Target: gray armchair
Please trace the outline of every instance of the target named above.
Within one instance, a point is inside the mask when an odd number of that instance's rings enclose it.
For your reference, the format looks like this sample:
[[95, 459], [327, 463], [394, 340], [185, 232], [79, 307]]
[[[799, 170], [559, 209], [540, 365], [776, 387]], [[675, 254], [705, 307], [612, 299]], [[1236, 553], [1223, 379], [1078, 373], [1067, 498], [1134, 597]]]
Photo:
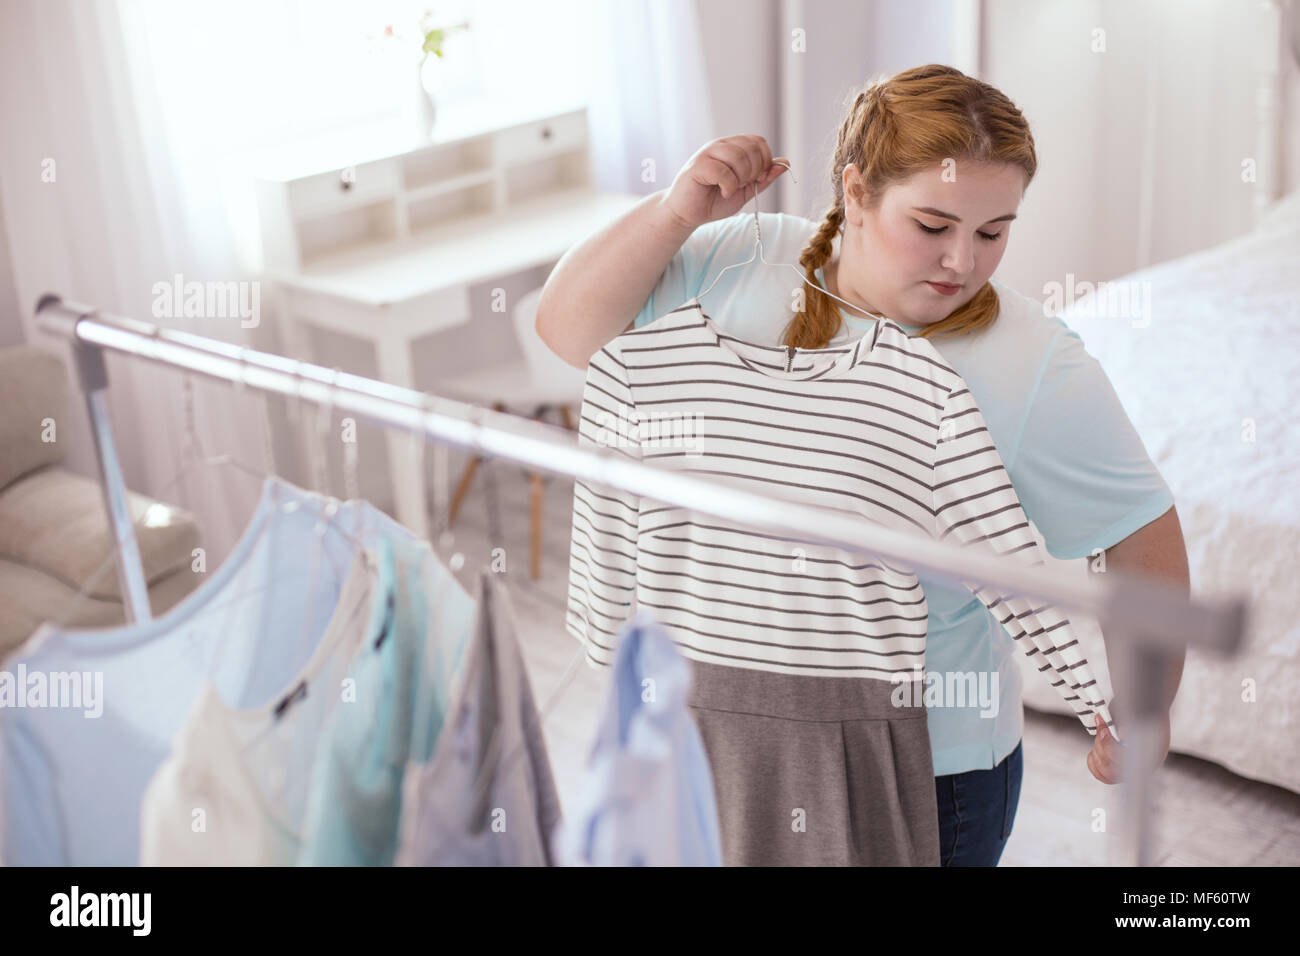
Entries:
[[[59, 621], [70, 627], [98, 628], [124, 624], [125, 612], [115, 566], [111, 559], [111, 536], [102, 493], [98, 482], [62, 468], [71, 396], [67, 371], [58, 356], [37, 347], [24, 345], [0, 350], [0, 662], [45, 621]], [[191, 514], [130, 492], [128, 500], [137, 535], [153, 615], [163, 614], [197, 586], [202, 576], [191, 571], [192, 550], [199, 545], [199, 528]], [[54, 420], [56, 441], [49, 441], [45, 420]], [[81, 601], [73, 599], [85, 587], [89, 591]], [[107, 569], [95, 575], [107, 558]]]

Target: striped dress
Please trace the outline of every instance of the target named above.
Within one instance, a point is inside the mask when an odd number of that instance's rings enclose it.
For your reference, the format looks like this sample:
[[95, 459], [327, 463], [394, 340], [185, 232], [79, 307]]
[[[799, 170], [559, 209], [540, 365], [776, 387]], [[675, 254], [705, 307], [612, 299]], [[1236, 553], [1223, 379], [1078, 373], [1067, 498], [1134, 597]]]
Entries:
[[[705, 740], [718, 798], [725, 861], [730, 864], [938, 864], [937, 810], [925, 710], [926, 599], [912, 569], [854, 552], [767, 533], [580, 480], [575, 483], [566, 629], [583, 643], [592, 665], [610, 665], [620, 626], [636, 608], [649, 610], [693, 665], [691, 706]], [[1044, 560], [972, 394], [933, 346], [885, 319], [847, 346], [813, 350], [761, 346], [728, 336], [694, 300], [608, 343], [589, 362], [578, 441], [773, 497], [845, 512], [900, 530], [1042, 566]], [[1095, 711], [1110, 725], [1109, 712], [1068, 620], [1056, 607], [966, 583], [1073, 709], [1091, 735]]]

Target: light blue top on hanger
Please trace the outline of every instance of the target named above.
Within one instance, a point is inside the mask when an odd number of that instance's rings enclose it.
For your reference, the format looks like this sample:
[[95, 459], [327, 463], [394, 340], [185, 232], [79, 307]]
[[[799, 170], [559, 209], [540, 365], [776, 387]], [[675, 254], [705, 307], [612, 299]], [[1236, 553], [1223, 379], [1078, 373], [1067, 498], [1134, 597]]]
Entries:
[[722, 866], [722, 847], [712, 772], [700, 733], [687, 706], [691, 668], [663, 627], [646, 611], [635, 612], [624, 624], [619, 635], [608, 696], [578, 794], [555, 836], [555, 855], [560, 865], [631, 866]]
[[[303, 667], [329, 623], [355, 553], [354, 535], [368, 547], [388, 536], [411, 534], [366, 502], [345, 502], [321, 537], [318, 516], [326, 499], [273, 477], [266, 480], [256, 511], [230, 555], [200, 586], [162, 617], [120, 628], [64, 631], [45, 625], [0, 665], [16, 678], [47, 681], [52, 674], [89, 675], [102, 681], [101, 713], [92, 717], [83, 706], [0, 707], [0, 860], [9, 865], [136, 865], [139, 854], [139, 817], [144, 791], [191, 711], [200, 688], [209, 677], [228, 705], [251, 709], [275, 697]], [[303, 556], [314, 553], [320, 556], [318, 568]]]
[[349, 672], [345, 696], [322, 732], [308, 800], [299, 865], [354, 866], [392, 866], [398, 847], [403, 780], [409, 762], [427, 763], [446, 717], [452, 685], [474, 625], [476, 603], [424, 541], [394, 538], [380, 542], [381, 566], [397, 583], [393, 601], [379, 630], [384, 636], [362, 649]]

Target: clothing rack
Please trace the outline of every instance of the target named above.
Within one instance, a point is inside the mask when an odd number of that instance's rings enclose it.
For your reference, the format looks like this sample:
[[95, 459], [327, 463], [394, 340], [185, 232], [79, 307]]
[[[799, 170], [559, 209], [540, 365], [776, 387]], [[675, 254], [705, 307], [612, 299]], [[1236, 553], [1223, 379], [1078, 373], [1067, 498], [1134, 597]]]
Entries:
[[129, 620], [147, 620], [150, 616], [147, 591], [106, 406], [107, 374], [102, 352], [106, 349], [256, 389], [328, 405], [374, 423], [471, 450], [479, 456], [505, 458], [544, 472], [618, 488], [653, 500], [796, 539], [896, 561], [912, 568], [1048, 601], [1096, 618], [1108, 635], [1121, 634], [1126, 666], [1112, 672], [1133, 717], [1125, 785], [1138, 811], [1133, 822], [1131, 863], [1143, 864], [1150, 855], [1144, 838], [1150, 775], [1136, 772], [1141, 751], [1155, 742], [1151, 687], [1166, 655], [1192, 644], [1231, 655], [1241, 644], [1246, 616], [1245, 600], [1190, 601], [1167, 583], [1140, 575], [1070, 575], [896, 531], [843, 512], [773, 498], [737, 486], [630, 459], [609, 448], [582, 447], [568, 430], [433, 395], [124, 317], [111, 316], [49, 292], [38, 301], [35, 311], [41, 329], [72, 341], [79, 381], [86, 399], [106, 506], [115, 542], [115, 561]]

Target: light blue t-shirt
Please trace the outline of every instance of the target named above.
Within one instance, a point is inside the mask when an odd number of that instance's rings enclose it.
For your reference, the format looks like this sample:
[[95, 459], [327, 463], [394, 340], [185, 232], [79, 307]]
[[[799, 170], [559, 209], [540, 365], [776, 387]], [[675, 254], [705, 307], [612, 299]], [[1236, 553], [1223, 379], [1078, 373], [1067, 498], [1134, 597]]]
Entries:
[[380, 582], [394, 582], [385, 592], [391, 599], [387, 608], [374, 607], [367, 633], [376, 637], [360, 650], [349, 671], [350, 693], [335, 709], [322, 732], [307, 803], [299, 865], [326, 866], [392, 866], [398, 847], [403, 781], [409, 762], [428, 762], [446, 716], [452, 685], [474, 623], [476, 603], [426, 543], [392, 536], [379, 542]]
[[[1082, 338], [1058, 318], [1045, 315], [1040, 303], [992, 279], [1001, 307], [995, 324], [977, 333], [931, 339], [933, 345], [967, 383], [979, 406], [1025, 512], [1056, 559], [1076, 559], [1109, 548], [1172, 508], [1173, 494], [1151, 460], [1099, 363], [1086, 351]], [[967, 707], [931, 707], [927, 714], [936, 776], [992, 768], [1014, 750], [1022, 735], [1021, 678], [1013, 642], [991, 612], [963, 586], [949, 579], [918, 573], [929, 606], [926, 671], [998, 675], [998, 708], [993, 716], [976, 702]], [[670, 262], [634, 322], [640, 328], [693, 297], [718, 279], [701, 304], [714, 323], [736, 337], [762, 345], [776, 346], [789, 319], [800, 275], [788, 268], [756, 262], [718, 275], [725, 266], [746, 261], [755, 247], [752, 212], [697, 227]], [[759, 213], [766, 262], [795, 264], [819, 223], [782, 213]], [[876, 322], [841, 307], [844, 325], [830, 345], [859, 337]], [[921, 328], [898, 322], [911, 335]], [[817, 269], [818, 284], [826, 287], [825, 275]]]
[[554, 836], [555, 856], [560, 865], [621, 866], [722, 866], [722, 844], [713, 778], [704, 743], [687, 705], [691, 671], [688, 663], [664, 628], [648, 612], [638, 611], [625, 621], [617, 637], [613, 673], [599, 726], [584, 771], [582, 784]]
[[333, 615], [359, 543], [370, 548], [391, 537], [411, 534], [366, 502], [343, 502], [331, 522], [319, 522], [327, 499], [273, 477], [266, 480], [258, 507], [228, 558], [185, 599], [161, 617], [116, 628], [62, 631], [47, 623], [0, 665], [0, 684], [42, 675], [85, 676], [92, 700], [81, 696], [82, 680], [71, 683], [73, 706], [10, 707], [0, 701], [0, 861], [7, 865], [121, 866], [139, 864], [141, 804], [147, 785], [165, 759], [206, 681], [211, 681], [227, 705], [247, 709], [278, 699], [310, 658]]

